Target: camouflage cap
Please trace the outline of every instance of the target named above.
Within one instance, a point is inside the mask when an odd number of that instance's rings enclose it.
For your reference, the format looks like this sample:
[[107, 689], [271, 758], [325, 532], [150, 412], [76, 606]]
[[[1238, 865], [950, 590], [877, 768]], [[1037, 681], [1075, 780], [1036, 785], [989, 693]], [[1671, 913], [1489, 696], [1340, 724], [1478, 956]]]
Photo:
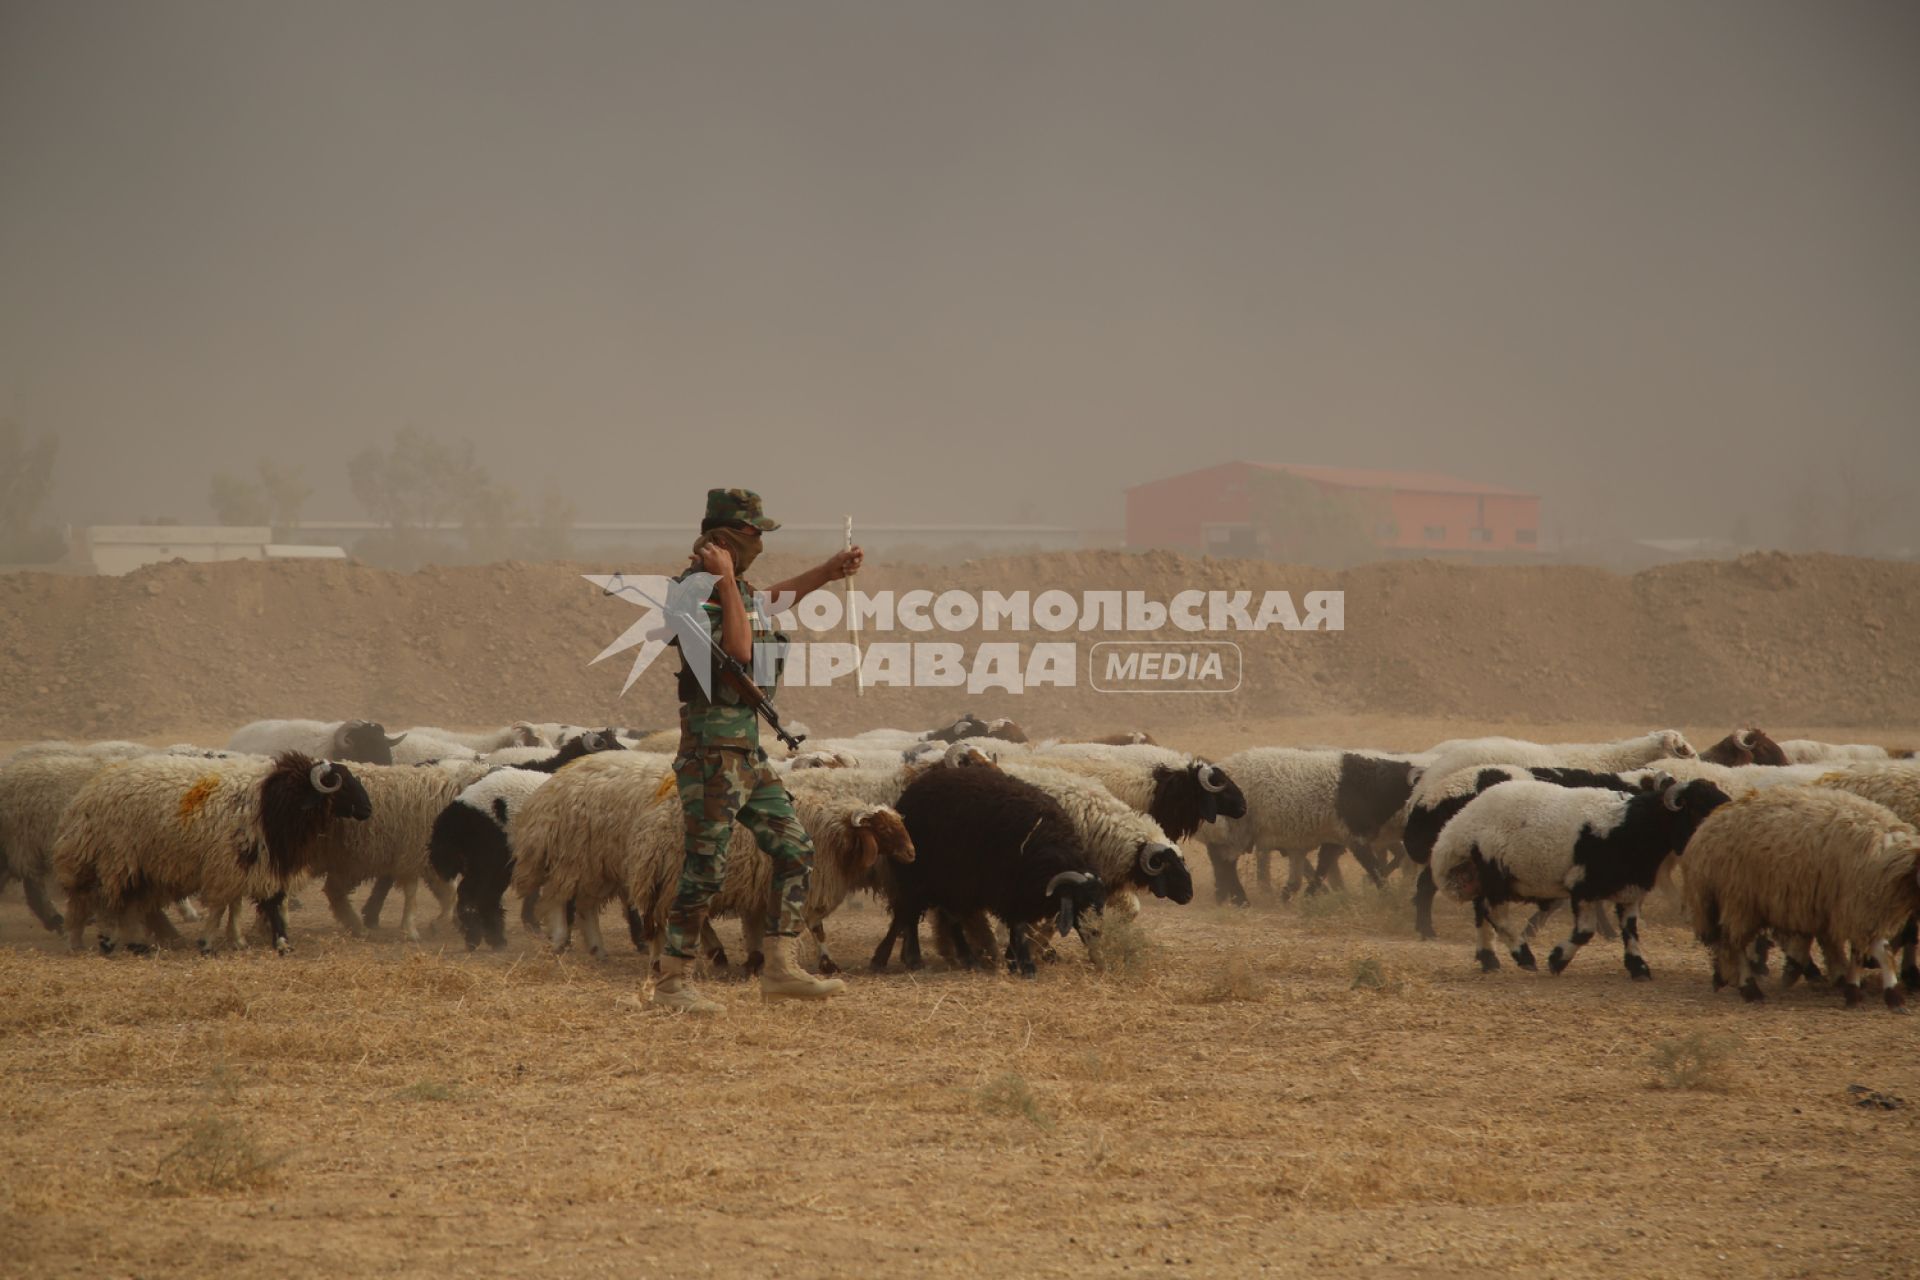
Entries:
[[725, 521], [745, 523], [763, 531], [778, 530], [780, 523], [764, 516], [761, 497], [754, 491], [741, 488], [728, 488], [708, 490], [705, 517], [707, 521]]

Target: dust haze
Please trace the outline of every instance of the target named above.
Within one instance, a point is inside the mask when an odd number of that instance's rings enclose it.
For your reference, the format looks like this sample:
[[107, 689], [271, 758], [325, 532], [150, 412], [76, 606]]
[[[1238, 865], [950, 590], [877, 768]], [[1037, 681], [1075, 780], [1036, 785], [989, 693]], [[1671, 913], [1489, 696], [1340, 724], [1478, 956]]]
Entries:
[[487, 466], [527, 494], [558, 493], [586, 520], [694, 520], [707, 485], [752, 484], [788, 520], [1042, 521], [1114, 529], [1124, 486], [1233, 458], [1445, 471], [1540, 492], [1558, 536], [1746, 536], [1765, 545], [1847, 506], [1884, 512], [1851, 549], [1897, 551], [1920, 542], [1909, 485], [1920, 450], [1920, 7], [1893, 3], [1331, 4], [1128, 3], [484, 4], [21, 3], [0, 3], [0, 416], [60, 444], [48, 516], [73, 523], [208, 519], [209, 476], [269, 458], [301, 468], [314, 516], [365, 518], [347, 482], [347, 458], [407, 427], [472, 444]]

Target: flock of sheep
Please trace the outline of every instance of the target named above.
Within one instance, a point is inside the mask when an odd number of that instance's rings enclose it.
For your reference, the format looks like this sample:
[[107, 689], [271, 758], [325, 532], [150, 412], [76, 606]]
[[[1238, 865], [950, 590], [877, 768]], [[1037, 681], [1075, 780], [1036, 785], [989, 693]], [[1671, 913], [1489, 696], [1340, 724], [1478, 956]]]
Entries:
[[[1289, 894], [1336, 880], [1346, 852], [1379, 884], [1403, 863], [1414, 869], [1416, 929], [1431, 938], [1438, 894], [1472, 905], [1480, 967], [1498, 969], [1497, 940], [1520, 967], [1535, 968], [1531, 936], [1564, 903], [1571, 925], [1547, 961], [1557, 974], [1595, 934], [1616, 928], [1631, 977], [1652, 976], [1638, 940], [1641, 901], [1679, 865], [1693, 930], [1712, 953], [1714, 981], [1757, 1001], [1770, 947], [1782, 948], [1784, 982], [1822, 979], [1814, 942], [1851, 1005], [1872, 968], [1890, 1007], [1920, 985], [1914, 930], [1920, 907], [1920, 763], [1880, 748], [1774, 740], [1747, 728], [1698, 753], [1673, 729], [1611, 743], [1545, 744], [1502, 738], [1450, 740], [1418, 753], [1267, 746], [1211, 761], [1126, 733], [1094, 741], [1030, 741], [1017, 724], [964, 717], [933, 731], [871, 730], [776, 761], [817, 850], [806, 915], [822, 972], [835, 972], [826, 921], [857, 890], [879, 895], [891, 916], [871, 967], [921, 964], [920, 922], [931, 911], [938, 951], [961, 966], [1001, 953], [1009, 970], [1031, 977], [1052, 936], [1095, 939], [1106, 911], [1133, 912], [1142, 893], [1186, 904], [1195, 886], [1179, 846], [1194, 839], [1207, 851], [1219, 900], [1245, 903], [1238, 862], [1253, 853], [1264, 884], [1273, 851], [1290, 860]], [[506, 890], [551, 946], [605, 954], [601, 910], [618, 902], [635, 948], [657, 957], [683, 854], [682, 820], [670, 762], [677, 734], [522, 722], [482, 735], [418, 728], [394, 735], [374, 722], [260, 721], [237, 730], [225, 747], [36, 743], [0, 762], [0, 887], [18, 878], [34, 915], [80, 950], [93, 923], [101, 951], [143, 951], [178, 936], [168, 912], [199, 923], [199, 947], [242, 946], [249, 903], [279, 950], [289, 948], [285, 903], [305, 879], [317, 879], [338, 925], [354, 935], [377, 922], [389, 889], [402, 891], [401, 932], [417, 941], [416, 893], [423, 883], [471, 946], [504, 947]], [[769, 868], [739, 828], [713, 916], [739, 919], [746, 969], [755, 970], [773, 910]], [[710, 924], [701, 945], [709, 966], [730, 963]], [[368, 881], [373, 891], [357, 913], [350, 895]], [[1518, 903], [1535, 909], [1525, 925], [1510, 919]]]

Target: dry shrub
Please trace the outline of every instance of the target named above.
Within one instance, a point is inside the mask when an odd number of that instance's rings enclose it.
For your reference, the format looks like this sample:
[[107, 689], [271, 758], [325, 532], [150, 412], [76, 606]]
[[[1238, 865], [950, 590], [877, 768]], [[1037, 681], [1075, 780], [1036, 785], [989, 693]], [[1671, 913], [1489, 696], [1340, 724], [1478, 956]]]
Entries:
[[438, 1081], [422, 1080], [397, 1090], [393, 1096], [398, 1101], [432, 1102], [441, 1102], [454, 1100], [458, 1095], [458, 1090], [453, 1085]]
[[1250, 959], [1243, 953], [1233, 953], [1226, 956], [1223, 968], [1195, 995], [1194, 1002], [1201, 1004], [1216, 1004], [1232, 1002], [1255, 1002], [1265, 997], [1266, 985], [1258, 976]]
[[196, 1117], [182, 1142], [162, 1157], [151, 1185], [160, 1194], [177, 1195], [247, 1191], [271, 1184], [285, 1156], [266, 1154], [241, 1122], [209, 1110]]
[[1110, 976], [1139, 981], [1153, 975], [1157, 964], [1159, 947], [1137, 920], [1112, 915], [1104, 917], [1100, 930], [1088, 945], [1089, 960], [1095, 969]]
[[1740, 1045], [1737, 1038], [1696, 1032], [1687, 1036], [1663, 1040], [1656, 1044], [1650, 1058], [1653, 1071], [1652, 1087], [1666, 1090], [1726, 1093], [1733, 1085], [1733, 1058]]
[[1369, 929], [1398, 934], [1412, 931], [1411, 892], [1391, 882], [1384, 888], [1376, 887], [1369, 882], [1359, 886], [1297, 897], [1293, 904], [1301, 920], [1352, 924]]
[[1042, 1130], [1051, 1130], [1053, 1121], [1040, 1106], [1039, 1101], [1023, 1076], [1010, 1072], [997, 1077], [976, 1091], [976, 1101], [981, 1110], [989, 1114], [1023, 1119]]
[[1364, 956], [1354, 962], [1351, 989], [1372, 991], [1384, 993], [1396, 993], [1403, 989], [1404, 983], [1392, 977], [1383, 962], [1374, 956]]

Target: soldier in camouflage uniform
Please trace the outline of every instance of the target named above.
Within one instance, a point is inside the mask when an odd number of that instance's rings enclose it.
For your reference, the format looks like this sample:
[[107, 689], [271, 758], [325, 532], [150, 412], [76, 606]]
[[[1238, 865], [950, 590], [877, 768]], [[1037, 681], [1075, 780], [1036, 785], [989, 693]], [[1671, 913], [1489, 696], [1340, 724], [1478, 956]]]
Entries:
[[[759, 745], [759, 718], [704, 653], [683, 650], [679, 689], [681, 738], [673, 766], [685, 822], [685, 859], [676, 894], [667, 918], [662, 961], [652, 1003], [688, 1012], [717, 1013], [722, 1007], [690, 986], [684, 974], [696, 951], [711, 901], [722, 884], [734, 822], [745, 827], [774, 865], [761, 986], [764, 997], [823, 998], [844, 992], [844, 982], [808, 975], [793, 962], [794, 939], [805, 923], [804, 910], [813, 857], [809, 836], [795, 815], [792, 800]], [[770, 698], [777, 687], [784, 643], [765, 614], [764, 599], [741, 577], [760, 550], [762, 534], [780, 527], [764, 515], [759, 495], [746, 489], [715, 489], [708, 492], [706, 512], [689, 568], [675, 582], [702, 571], [718, 578], [700, 610], [712, 641], [752, 671], [757, 686]], [[863, 557], [854, 547], [772, 588], [772, 597], [797, 599], [857, 570]], [[703, 690], [690, 664], [708, 663], [709, 680]]]

